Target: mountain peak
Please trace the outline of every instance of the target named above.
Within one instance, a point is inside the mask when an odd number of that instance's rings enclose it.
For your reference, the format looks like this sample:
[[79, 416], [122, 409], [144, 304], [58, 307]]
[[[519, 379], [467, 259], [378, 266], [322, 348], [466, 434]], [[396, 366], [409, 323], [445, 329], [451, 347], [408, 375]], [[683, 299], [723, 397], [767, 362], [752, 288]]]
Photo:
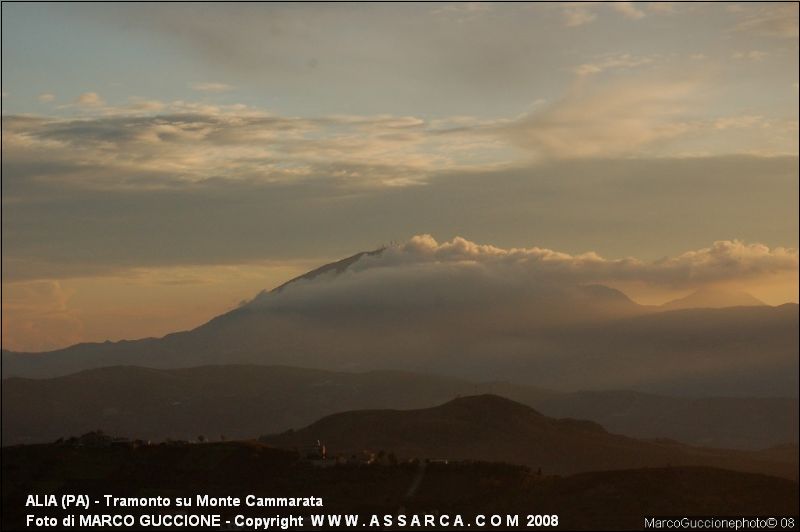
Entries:
[[741, 306], [766, 306], [764, 302], [743, 291], [722, 289], [720, 288], [702, 288], [684, 297], [673, 300], [663, 304], [661, 308], [667, 310], [673, 310], [693, 308], [717, 308]]
[[363, 257], [368, 256], [379, 256], [387, 247], [382, 247], [371, 251], [366, 251], [357, 253], [349, 257], [330, 263], [324, 265], [292, 279], [271, 290], [272, 293], [279, 293], [289, 285], [302, 280], [309, 280], [325, 274], [332, 273], [338, 276]]
[[545, 417], [529, 406], [495, 394], [478, 394], [480, 395], [460, 396], [439, 406], [434, 408], [442, 410], [461, 411], [467, 410], [471, 412], [490, 412], [498, 414], [517, 414], [532, 415], [540, 417]]

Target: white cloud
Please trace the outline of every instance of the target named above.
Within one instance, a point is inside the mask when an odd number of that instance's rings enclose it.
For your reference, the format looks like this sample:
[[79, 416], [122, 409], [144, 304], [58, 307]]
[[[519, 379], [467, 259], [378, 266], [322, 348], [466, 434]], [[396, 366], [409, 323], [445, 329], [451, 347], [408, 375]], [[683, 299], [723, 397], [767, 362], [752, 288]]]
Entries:
[[[540, 385], [556, 382], [578, 390], [588, 385], [586, 376], [591, 376], [592, 386], [627, 387], [680, 382], [714, 368], [740, 388], [743, 375], [774, 363], [774, 331], [779, 331], [782, 358], [788, 371], [797, 367], [796, 348], [786, 343], [797, 336], [787, 309], [768, 312], [783, 325], [751, 337], [760, 328], [742, 317], [721, 317], [728, 326], [722, 331], [716, 318], [704, 317], [713, 325], [697, 323], [697, 316], [669, 314], [645, 318], [658, 309], [638, 307], [610, 285], [640, 284], [673, 291], [712, 286], [739, 286], [740, 282], [797, 277], [798, 251], [723, 240], [709, 247], [654, 261], [643, 261], [635, 258], [607, 259], [595, 253], [570, 254], [543, 248], [505, 248], [478, 244], [459, 237], [441, 244], [429, 235], [420, 235], [401, 245], [386, 249], [379, 256], [363, 256], [343, 272], [324, 274], [290, 284], [280, 292], [263, 292], [246, 306], [262, 319], [263, 342], [282, 337], [287, 350], [279, 350], [286, 360], [301, 360], [361, 368], [397, 367], [438, 372], [456, 367], [489, 378], [527, 378]], [[744, 369], [731, 378], [731, 353]], [[742, 335], [727, 335], [734, 327], [743, 327]], [[692, 330], [692, 341], [686, 342], [687, 326]]]
[[610, 4], [613, 9], [627, 18], [632, 19], [640, 19], [646, 16], [644, 12], [638, 8], [636, 6], [633, 2], [614, 2]]
[[562, 11], [562, 15], [564, 19], [564, 25], [567, 27], [578, 27], [593, 22], [598, 16], [588, 8], [583, 6], [580, 4], [566, 4], [566, 6]]
[[75, 105], [86, 107], [97, 107], [105, 105], [105, 101], [101, 98], [99, 94], [95, 92], [85, 92], [78, 96], [78, 97], [75, 101]]
[[639, 281], [647, 284], [691, 287], [699, 284], [736, 280], [740, 281], [759, 276], [796, 271], [798, 267], [798, 250], [780, 247], [770, 248], [762, 244], [749, 244], [736, 240], [717, 241], [712, 246], [649, 262], [630, 257], [621, 259], [606, 259], [593, 252], [574, 255], [540, 247], [506, 249], [490, 245], [480, 245], [460, 237], [440, 244], [431, 235], [417, 235], [404, 244], [389, 248], [380, 256], [367, 258], [356, 264], [353, 270], [388, 267], [407, 267], [420, 263], [440, 265], [446, 272], [453, 265], [472, 267], [477, 264], [485, 268], [502, 268], [504, 273], [516, 272], [525, 277], [529, 275], [560, 278], [566, 282], [581, 283], [596, 283], [622, 281]]
[[677, 12], [677, 7], [676, 3], [672, 2], [649, 2], [647, 5], [647, 9], [653, 13], [664, 14], [671, 14]]
[[619, 54], [605, 57], [595, 62], [581, 64], [574, 69], [575, 73], [580, 76], [586, 76], [600, 73], [609, 69], [619, 69], [632, 68], [652, 63], [654, 59], [647, 57], [639, 57], [628, 54]]
[[199, 92], [212, 93], [219, 93], [228, 92], [234, 90], [233, 86], [228, 84], [216, 82], [198, 82], [190, 85], [191, 89]]
[[798, 6], [797, 2], [787, 3], [763, 3], [757, 2], [750, 4], [737, 4], [728, 8], [738, 17], [739, 21], [734, 28], [735, 31], [744, 32], [762, 36], [781, 38], [798, 39]]
[[[252, 305], [279, 308], [290, 307], [312, 312], [316, 308], [331, 308], [341, 312], [369, 310], [377, 315], [413, 307], [442, 309], [444, 305], [457, 316], [459, 307], [477, 304], [488, 318], [497, 307], [509, 320], [532, 319], [531, 311], [541, 319], [558, 316], [557, 320], [570, 319], [558, 305], [566, 304], [574, 312], [580, 313], [574, 298], [586, 296], [574, 290], [591, 285], [638, 285], [677, 290], [732, 283], [737, 284], [797, 274], [798, 254], [796, 249], [770, 248], [761, 244], [748, 244], [738, 241], [718, 241], [709, 247], [653, 261], [645, 261], [632, 257], [608, 259], [593, 252], [571, 254], [544, 248], [507, 248], [478, 244], [460, 237], [439, 244], [430, 234], [416, 235], [406, 242], [386, 248], [377, 255], [364, 255], [343, 271], [330, 271], [290, 284], [278, 293], [263, 292], [253, 300]], [[614, 301], [605, 300], [601, 305], [608, 311], [613, 311]], [[546, 300], [557, 306], [545, 310], [542, 305]]]
[[760, 61], [767, 57], [769, 54], [765, 52], [757, 50], [753, 50], [749, 51], [737, 51], [732, 54], [732, 58], [739, 60]]
[[[718, 136], [732, 129], [760, 128], [762, 140], [769, 140], [768, 153], [791, 153], [791, 134], [776, 144], [777, 132], [785, 133], [781, 123], [752, 115], [705, 118], [697, 112], [703, 85], [696, 81], [639, 75], [635, 78], [591, 75], [614, 69], [625, 69], [650, 64], [651, 58], [621, 54], [582, 65], [571, 90], [560, 99], [537, 100], [525, 114], [514, 118], [482, 119], [463, 117], [429, 120], [411, 116], [376, 115], [372, 116], [340, 115], [304, 118], [275, 115], [242, 105], [214, 105], [184, 101], [166, 102], [133, 98], [124, 106], [105, 106], [97, 93], [85, 93], [77, 105], [94, 114], [77, 118], [7, 116], [4, 131], [6, 154], [10, 162], [39, 168], [43, 158], [58, 169], [59, 183], [92, 188], [138, 187], [155, 188], [182, 186], [211, 179], [267, 183], [297, 183], [321, 179], [353, 187], [411, 186], [426, 183], [432, 176], [455, 171], [491, 171], [534, 160], [598, 157], [686, 155], [686, 146], [675, 149], [667, 142], [700, 134], [728, 150], [731, 146]], [[761, 141], [747, 144], [747, 150], [766, 150]], [[739, 145], [747, 140], [740, 134]]]
[[506, 124], [498, 125], [497, 131], [511, 142], [543, 158], [610, 157], [639, 152], [648, 145], [680, 136], [703, 125], [684, 116], [695, 97], [696, 83], [685, 81], [673, 81], [625, 83], [578, 85], [564, 98], [548, 106]]
[[740, 116], [732, 116], [719, 118], [713, 122], [713, 127], [717, 129], [742, 128], [757, 127], [765, 124], [764, 117], [759, 115], [742, 115]]
[[49, 103], [54, 101], [55, 99], [55, 95], [51, 93], [40, 93], [37, 98], [39, 102], [45, 103]]
[[485, 13], [491, 11], [493, 7], [490, 2], [460, 2], [462, 3], [448, 4], [437, 8], [432, 11], [433, 14], [442, 14], [460, 16], [459, 20], [465, 20], [464, 15], [467, 18], [481, 13]]
[[[214, 106], [179, 101], [168, 104], [159, 101], [133, 100], [129, 106], [100, 108], [104, 115], [78, 119], [9, 117], [5, 135], [10, 160], [29, 160], [34, 166], [44, 150], [51, 162], [66, 170], [59, 177], [62, 183], [101, 188], [120, 186], [168, 187], [212, 179], [274, 183], [323, 179], [355, 186], [406, 186], [423, 183], [430, 173], [449, 170], [490, 168], [501, 158], [489, 154], [509, 148], [498, 142], [475, 136], [470, 128], [439, 120], [434, 124], [413, 116], [333, 116], [310, 118], [277, 116], [238, 105]], [[170, 176], [160, 180], [143, 179], [150, 174]]]
[[131, 98], [129, 107], [131, 111], [140, 112], [154, 112], [163, 110], [166, 106], [164, 103], [158, 100], [148, 100], [140, 98]]

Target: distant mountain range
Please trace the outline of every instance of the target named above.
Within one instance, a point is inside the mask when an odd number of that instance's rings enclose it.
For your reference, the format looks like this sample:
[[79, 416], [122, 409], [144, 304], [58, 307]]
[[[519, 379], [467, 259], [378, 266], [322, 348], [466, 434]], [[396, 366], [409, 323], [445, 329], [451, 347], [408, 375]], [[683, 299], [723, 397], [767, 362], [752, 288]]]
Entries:
[[482, 395], [459, 398], [436, 407], [412, 410], [368, 410], [345, 412], [328, 416], [304, 428], [261, 438], [262, 442], [279, 447], [300, 448], [318, 440], [326, 445], [329, 453], [350, 456], [363, 450], [392, 452], [400, 459], [429, 457], [450, 460], [476, 460], [522, 464], [549, 474], [572, 474], [582, 472], [633, 468], [702, 465], [797, 479], [797, 447], [786, 448], [782, 460], [776, 460], [776, 454], [691, 447], [673, 442], [644, 441], [609, 433], [599, 425], [589, 421], [550, 418], [522, 404], [494, 395]]
[[667, 302], [660, 306], [661, 309], [668, 310], [672, 310], [694, 308], [719, 308], [741, 306], [765, 306], [766, 304], [748, 293], [740, 291], [705, 288], [694, 292], [684, 297]]
[[473, 382], [455, 378], [396, 371], [349, 373], [276, 366], [227, 365], [176, 369], [157, 369], [137, 367], [106, 367], [50, 379], [5, 378], [2, 389], [2, 444], [42, 443], [99, 429], [111, 434], [157, 440], [169, 438], [194, 440], [199, 434], [216, 441], [222, 435], [237, 439], [301, 428], [322, 417], [342, 411], [370, 409], [417, 409], [440, 404], [457, 397], [490, 393], [519, 401], [549, 416], [592, 420], [611, 432], [639, 438], [668, 438], [695, 445], [731, 448], [760, 449], [798, 441], [798, 401], [794, 398], [680, 398], [626, 391], [560, 392], [504, 382]]
[[479, 268], [431, 277], [425, 266], [414, 268], [414, 275], [379, 276], [383, 250], [374, 250], [318, 268], [192, 330], [143, 340], [82, 344], [46, 353], [3, 353], [3, 375], [36, 378], [60, 376], [92, 368], [121, 365], [169, 368], [234, 364], [282, 365], [344, 371], [399, 370], [438, 374], [467, 379], [508, 380], [544, 388], [564, 390], [596, 390], [625, 389], [673, 395], [738, 396], [794, 396], [798, 395], [798, 306], [792, 303], [772, 308], [744, 295], [704, 291], [666, 305], [666, 309], [694, 304], [711, 307], [729, 303], [754, 305], [670, 310], [636, 304], [618, 290], [600, 285], [575, 285], [551, 279], [519, 282], [481, 274]]

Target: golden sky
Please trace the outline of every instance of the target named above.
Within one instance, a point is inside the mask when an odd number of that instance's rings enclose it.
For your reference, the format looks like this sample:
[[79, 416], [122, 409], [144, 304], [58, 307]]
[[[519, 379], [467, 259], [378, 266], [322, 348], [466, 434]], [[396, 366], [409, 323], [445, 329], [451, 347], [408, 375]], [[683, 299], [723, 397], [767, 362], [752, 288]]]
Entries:
[[539, 248], [575, 257], [593, 253], [610, 262], [632, 258], [650, 266], [716, 248], [716, 242], [739, 243], [723, 252], [735, 274], [670, 282], [641, 267], [635, 277], [604, 279], [643, 304], [658, 304], [707, 284], [745, 290], [773, 305], [797, 300], [798, 196], [798, 5], [787, 3], [622, 3], [606, 4], [202, 4], [3, 4], [3, 348], [41, 351], [77, 342], [155, 336], [195, 326], [319, 264], [426, 233], [445, 243], [456, 237], [506, 250]]

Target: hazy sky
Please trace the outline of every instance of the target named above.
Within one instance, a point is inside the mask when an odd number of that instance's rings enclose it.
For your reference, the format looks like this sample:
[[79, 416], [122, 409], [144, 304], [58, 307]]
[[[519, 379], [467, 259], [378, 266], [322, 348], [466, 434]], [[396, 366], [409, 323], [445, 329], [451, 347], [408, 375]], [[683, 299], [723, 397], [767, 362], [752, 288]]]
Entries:
[[[424, 233], [444, 242], [457, 236], [503, 248], [541, 248], [576, 255], [592, 252], [610, 260], [634, 257], [649, 264], [666, 257], [702, 256], [720, 240], [737, 259], [776, 255], [791, 259], [741, 279], [724, 277], [774, 304], [797, 299], [798, 195], [798, 4], [698, 4], [640, 3], [592, 4], [45, 4], [6, 3], [2, 5], [3, 115], [3, 347], [43, 350], [76, 342], [158, 335], [194, 326], [252, 296], [324, 262]], [[627, 291], [637, 300], [654, 304], [697, 288], [695, 283], [656, 283], [646, 277]]]

